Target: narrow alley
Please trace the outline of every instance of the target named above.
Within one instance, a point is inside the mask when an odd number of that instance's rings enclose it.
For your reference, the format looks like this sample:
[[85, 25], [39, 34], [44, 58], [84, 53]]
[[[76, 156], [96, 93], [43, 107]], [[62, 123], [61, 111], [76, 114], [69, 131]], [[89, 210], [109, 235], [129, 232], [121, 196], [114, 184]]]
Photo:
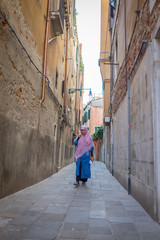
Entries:
[[74, 187], [75, 169], [75, 163], [71, 164], [64, 168], [59, 172], [41, 182], [23, 190], [0, 200], [0, 240], [58, 240], [73, 239], [126, 240], [160, 240], [160, 226], [155, 222], [151, 218], [133, 197], [129, 196], [127, 192], [108, 171], [103, 163], [95, 161], [92, 165], [92, 178], [88, 181], [86, 186]]

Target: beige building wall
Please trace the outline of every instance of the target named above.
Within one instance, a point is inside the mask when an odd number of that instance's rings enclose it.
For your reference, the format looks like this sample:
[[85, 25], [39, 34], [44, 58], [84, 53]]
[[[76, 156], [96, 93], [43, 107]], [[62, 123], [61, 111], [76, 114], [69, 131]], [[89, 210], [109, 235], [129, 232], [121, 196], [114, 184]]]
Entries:
[[[51, 175], [57, 171], [62, 167], [74, 161], [73, 155], [74, 149], [72, 142], [74, 136], [75, 110], [75, 97], [70, 101], [68, 90], [68, 84], [74, 87], [75, 85], [78, 70], [77, 70], [75, 49], [78, 45], [78, 41], [73, 48], [73, 1], [67, 1], [67, 7], [70, 2], [70, 12], [68, 18], [69, 23], [68, 50], [68, 57], [66, 58], [67, 41], [66, 28], [68, 24], [65, 19], [63, 35], [57, 36], [55, 32], [53, 20], [49, 21], [49, 41], [48, 45], [47, 64], [47, 69], [46, 74], [49, 80], [46, 80], [45, 89], [45, 100], [41, 103], [42, 91], [42, 76], [35, 68], [25, 52], [26, 51], [41, 73], [43, 70], [44, 46], [46, 27], [47, 5], [48, 1], [33, 1], [32, 4], [28, 1], [20, 0], [11, 1], [7, 0], [0, 0], [0, 7], [1, 10], [20, 40], [24, 47], [25, 51], [19, 43], [5, 19], [0, 15], [1, 24], [0, 27], [0, 56], [4, 56], [0, 60], [0, 66], [1, 70], [0, 77], [0, 187], [0, 197], [3, 197], [33, 184]], [[64, 112], [64, 95], [67, 95], [66, 108], [72, 108], [72, 111]], [[63, 83], [65, 76], [65, 69], [67, 69], [67, 85], [65, 92]], [[69, 61], [73, 63], [73, 69]], [[73, 58], [71, 61], [68, 58]], [[65, 67], [67, 62], [67, 68]]]
[[110, 46], [110, 42], [109, 23], [109, 0], [101, 0], [101, 40], [100, 53], [100, 57], [99, 62], [102, 79], [103, 83], [104, 97], [104, 117], [109, 117], [110, 98], [110, 65], [106, 65], [103, 63], [109, 63]]
[[[103, 127], [104, 125], [103, 132], [103, 142], [102, 161], [106, 163], [110, 158], [110, 138], [109, 134], [107, 134], [109, 126], [110, 116], [110, 98], [111, 84], [110, 77], [111, 79], [110, 64], [111, 61], [110, 56], [110, 47], [111, 49], [110, 40], [111, 36], [110, 29], [110, 17], [109, 0], [101, 0], [101, 36], [100, 57], [99, 63], [103, 86], [103, 102], [104, 100], [103, 109], [104, 107], [103, 114]], [[107, 126], [106, 124], [106, 117], [108, 120]]]

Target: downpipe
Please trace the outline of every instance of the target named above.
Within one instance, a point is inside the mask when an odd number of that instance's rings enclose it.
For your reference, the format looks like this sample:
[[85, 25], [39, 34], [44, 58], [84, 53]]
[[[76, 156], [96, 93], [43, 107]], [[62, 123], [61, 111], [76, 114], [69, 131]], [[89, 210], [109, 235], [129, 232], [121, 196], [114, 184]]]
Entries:
[[40, 102], [42, 103], [45, 99], [45, 92], [46, 80], [47, 64], [47, 60], [48, 46], [49, 30], [50, 14], [50, 8], [51, 4], [50, 0], [48, 0], [47, 7], [47, 11], [46, 26], [45, 36], [44, 51], [43, 67], [43, 76], [42, 91], [42, 96]]
[[130, 145], [130, 140], [131, 136], [130, 131], [130, 78], [128, 78], [127, 73], [127, 34], [126, 17], [126, 0], [124, 0], [124, 13], [125, 29], [125, 75], [126, 83], [126, 87], [128, 94], [128, 192], [129, 196], [131, 193], [131, 162]]
[[67, 25], [66, 32], [66, 46], [65, 61], [65, 71], [64, 86], [64, 113], [67, 113], [66, 109], [67, 103], [67, 65], [68, 51], [68, 32], [69, 30]]

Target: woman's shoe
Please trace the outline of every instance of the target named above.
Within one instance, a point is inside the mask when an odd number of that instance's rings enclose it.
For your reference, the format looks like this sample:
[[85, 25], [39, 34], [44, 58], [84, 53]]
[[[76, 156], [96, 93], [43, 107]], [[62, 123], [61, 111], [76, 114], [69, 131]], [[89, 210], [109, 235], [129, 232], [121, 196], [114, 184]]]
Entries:
[[79, 184], [79, 182], [77, 181], [73, 184], [76, 186], [80, 185]]
[[85, 182], [82, 182], [82, 186], [85, 186]]

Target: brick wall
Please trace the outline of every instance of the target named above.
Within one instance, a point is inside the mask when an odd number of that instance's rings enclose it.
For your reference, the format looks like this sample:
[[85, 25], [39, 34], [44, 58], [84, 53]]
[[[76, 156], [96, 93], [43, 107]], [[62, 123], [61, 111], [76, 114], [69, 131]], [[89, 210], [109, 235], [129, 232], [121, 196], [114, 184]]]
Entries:
[[[132, 70], [135, 61], [141, 47], [142, 41], [145, 40], [150, 41], [151, 37], [152, 30], [153, 30], [160, 14], [160, 1], [157, 1], [151, 14], [150, 16], [149, 5], [149, 0], [145, 1], [144, 2], [142, 8], [142, 9], [139, 16], [137, 16], [137, 21], [135, 27], [135, 29], [131, 38], [131, 41], [128, 47], [127, 58], [127, 76], [129, 76]], [[115, 113], [124, 97], [126, 93], [127, 89], [127, 85], [125, 75], [125, 58], [119, 71], [118, 78], [114, 87], [113, 94], [113, 106], [112, 110], [114, 114]], [[141, 54], [141, 59], [142, 59], [144, 52], [143, 50]]]

